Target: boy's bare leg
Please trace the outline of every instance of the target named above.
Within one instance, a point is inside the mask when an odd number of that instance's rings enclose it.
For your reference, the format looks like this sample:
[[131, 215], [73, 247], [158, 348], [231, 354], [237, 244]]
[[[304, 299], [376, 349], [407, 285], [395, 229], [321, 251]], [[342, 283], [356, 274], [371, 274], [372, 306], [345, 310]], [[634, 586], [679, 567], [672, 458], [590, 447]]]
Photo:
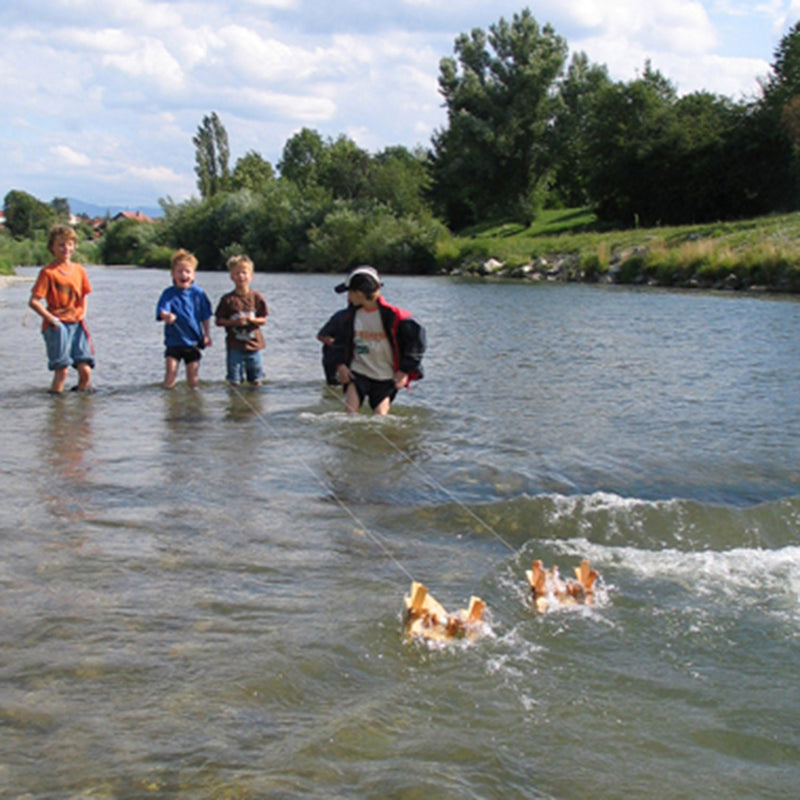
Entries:
[[186, 376], [188, 385], [192, 388], [197, 388], [199, 384], [199, 371], [200, 361], [194, 361], [186, 364]]
[[352, 382], [348, 384], [345, 396], [345, 409], [347, 413], [358, 413], [360, 409], [360, 403], [358, 393], [354, 384]]
[[172, 389], [176, 384], [179, 365], [179, 360], [172, 357], [168, 356], [166, 358], [165, 375], [163, 385], [165, 389]]
[[87, 391], [91, 385], [91, 376], [92, 370], [90, 365], [85, 362], [81, 362], [76, 365], [76, 368], [78, 373], [79, 381], [77, 387], [77, 391]]
[[62, 393], [67, 379], [68, 371], [68, 367], [54, 369], [50, 391], [50, 393], [58, 394]]
[[388, 397], [386, 397], [376, 406], [373, 413], [380, 416], [387, 416], [390, 409], [391, 403], [391, 399]]

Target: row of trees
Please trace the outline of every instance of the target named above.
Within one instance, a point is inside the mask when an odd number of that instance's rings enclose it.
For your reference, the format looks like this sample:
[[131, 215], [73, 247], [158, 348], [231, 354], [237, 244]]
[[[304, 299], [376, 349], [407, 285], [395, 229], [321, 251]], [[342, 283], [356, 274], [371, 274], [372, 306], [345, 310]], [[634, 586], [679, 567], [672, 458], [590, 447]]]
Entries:
[[647, 62], [642, 75], [629, 82], [612, 82], [605, 67], [590, 63], [583, 52], [575, 55], [567, 67], [567, 44], [549, 25], [541, 28], [527, 9], [508, 22], [502, 19], [487, 32], [477, 29], [456, 39], [454, 57], [441, 60], [439, 83], [448, 111], [447, 126], [434, 136], [431, 160], [434, 205], [452, 227], [460, 227], [493, 217], [533, 218], [543, 204], [592, 205], [602, 220], [622, 225], [695, 222], [742, 217], [798, 206], [797, 146], [800, 136], [800, 22], [780, 42], [772, 72], [757, 100], [737, 102], [702, 91], [681, 97], [666, 78]]
[[[276, 168], [252, 150], [231, 165], [227, 131], [216, 113], [204, 117], [193, 139], [199, 197], [179, 203], [163, 199], [164, 221], [153, 227], [125, 221], [109, 226], [100, 255], [107, 262], [162, 263], [173, 246], [191, 247], [206, 267], [220, 267], [228, 254], [242, 248], [268, 269], [343, 269], [360, 261], [372, 261], [386, 270], [424, 272], [435, 268], [437, 244], [451, 230], [499, 218], [530, 222], [543, 206], [592, 206], [601, 221], [625, 226], [688, 223], [755, 215], [798, 207], [798, 154], [800, 146], [800, 22], [782, 40], [759, 98], [737, 101], [703, 92], [682, 96], [649, 62], [635, 80], [613, 83], [606, 70], [578, 52], [567, 65], [567, 43], [548, 24], [541, 28], [528, 9], [505, 21], [457, 37], [453, 55], [440, 61], [439, 87], [447, 109], [447, 125], [435, 132], [428, 150], [396, 146], [371, 155], [346, 136], [326, 139], [314, 130], [303, 129], [286, 142]], [[47, 214], [63, 212], [63, 207], [44, 212], [20, 192], [6, 196], [7, 225], [16, 234], [44, 224]]]

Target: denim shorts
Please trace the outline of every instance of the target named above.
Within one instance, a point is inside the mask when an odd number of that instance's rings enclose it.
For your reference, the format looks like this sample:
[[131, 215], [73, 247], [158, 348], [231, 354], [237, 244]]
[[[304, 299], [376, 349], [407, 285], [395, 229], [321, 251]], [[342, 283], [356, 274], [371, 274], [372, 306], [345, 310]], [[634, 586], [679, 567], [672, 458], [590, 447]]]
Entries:
[[49, 325], [43, 332], [48, 360], [48, 368], [53, 371], [86, 362], [93, 369], [95, 364], [93, 343], [84, 322], [62, 322], [57, 326]]
[[245, 381], [252, 383], [262, 380], [264, 376], [262, 363], [262, 350], [248, 351], [233, 349], [227, 349], [226, 356], [226, 365], [227, 369], [226, 380], [231, 384], [239, 385]]

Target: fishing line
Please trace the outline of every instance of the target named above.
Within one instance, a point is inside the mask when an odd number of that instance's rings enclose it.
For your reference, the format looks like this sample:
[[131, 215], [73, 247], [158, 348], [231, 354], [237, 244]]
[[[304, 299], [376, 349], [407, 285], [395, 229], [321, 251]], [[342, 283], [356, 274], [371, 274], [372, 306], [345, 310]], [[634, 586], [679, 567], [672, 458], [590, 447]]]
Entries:
[[[443, 494], [470, 518], [489, 533], [511, 553], [516, 553], [516, 549], [491, 525], [470, 508], [438, 480], [431, 476], [405, 452], [381, 431], [377, 430], [377, 435], [419, 473], [428, 485]], [[356, 514], [320, 476], [305, 460], [300, 458], [304, 467], [320, 485], [380, 549], [411, 581], [415, 580], [410, 572]], [[264, 427], [271, 428], [270, 424], [259, 409], [246, 398], [238, 387], [231, 387], [237, 395], [248, 407]], [[346, 405], [344, 396], [334, 391], [335, 395], [342, 406]], [[177, 318], [173, 323], [185, 333], [187, 333]]]
[[[378, 436], [393, 449], [422, 476], [429, 486], [441, 492], [471, 518], [493, 536], [511, 552], [516, 552], [516, 548], [500, 535], [494, 527], [484, 520], [435, 478], [427, 474], [425, 470], [404, 451], [387, 437], [381, 430], [376, 430]], [[339, 397], [337, 392], [337, 397], [343, 406], [345, 401], [343, 396]]]
[[[388, 547], [360, 518], [339, 496], [336, 492], [310, 465], [306, 460], [298, 456], [299, 461], [307, 471], [317, 482], [333, 499], [336, 503], [356, 524], [359, 529], [363, 531], [394, 565], [412, 582], [415, 580], [412, 574], [399, 560]], [[239, 387], [230, 386], [244, 404], [245, 403], [262, 425], [274, 434], [274, 428], [264, 415], [242, 392]]]

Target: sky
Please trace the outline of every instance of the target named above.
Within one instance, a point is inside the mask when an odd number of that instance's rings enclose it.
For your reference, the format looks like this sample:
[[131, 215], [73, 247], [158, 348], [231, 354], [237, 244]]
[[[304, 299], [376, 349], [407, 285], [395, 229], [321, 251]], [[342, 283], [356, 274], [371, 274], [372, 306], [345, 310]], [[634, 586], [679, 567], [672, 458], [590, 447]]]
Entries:
[[536, 2], [493, 0], [111, 0], [0, 0], [0, 194], [21, 189], [46, 202], [66, 196], [99, 205], [136, 209], [157, 206], [161, 197], [179, 202], [197, 194], [193, 138], [204, 116], [216, 110], [228, 134], [232, 168], [238, 158], [253, 150], [276, 166], [286, 141], [305, 126], [332, 140], [344, 134], [372, 154], [392, 145], [427, 147], [435, 131], [447, 122], [438, 83], [440, 58], [451, 56], [457, 35], [489, 26], [529, 8], [541, 27], [549, 22], [573, 52], [584, 52], [592, 63], [606, 65], [612, 80], [629, 81], [641, 74], [647, 60], [683, 93], [705, 90], [737, 100], [758, 96], [758, 79], [767, 76], [778, 44], [800, 17], [800, 0], [543, 0]]

